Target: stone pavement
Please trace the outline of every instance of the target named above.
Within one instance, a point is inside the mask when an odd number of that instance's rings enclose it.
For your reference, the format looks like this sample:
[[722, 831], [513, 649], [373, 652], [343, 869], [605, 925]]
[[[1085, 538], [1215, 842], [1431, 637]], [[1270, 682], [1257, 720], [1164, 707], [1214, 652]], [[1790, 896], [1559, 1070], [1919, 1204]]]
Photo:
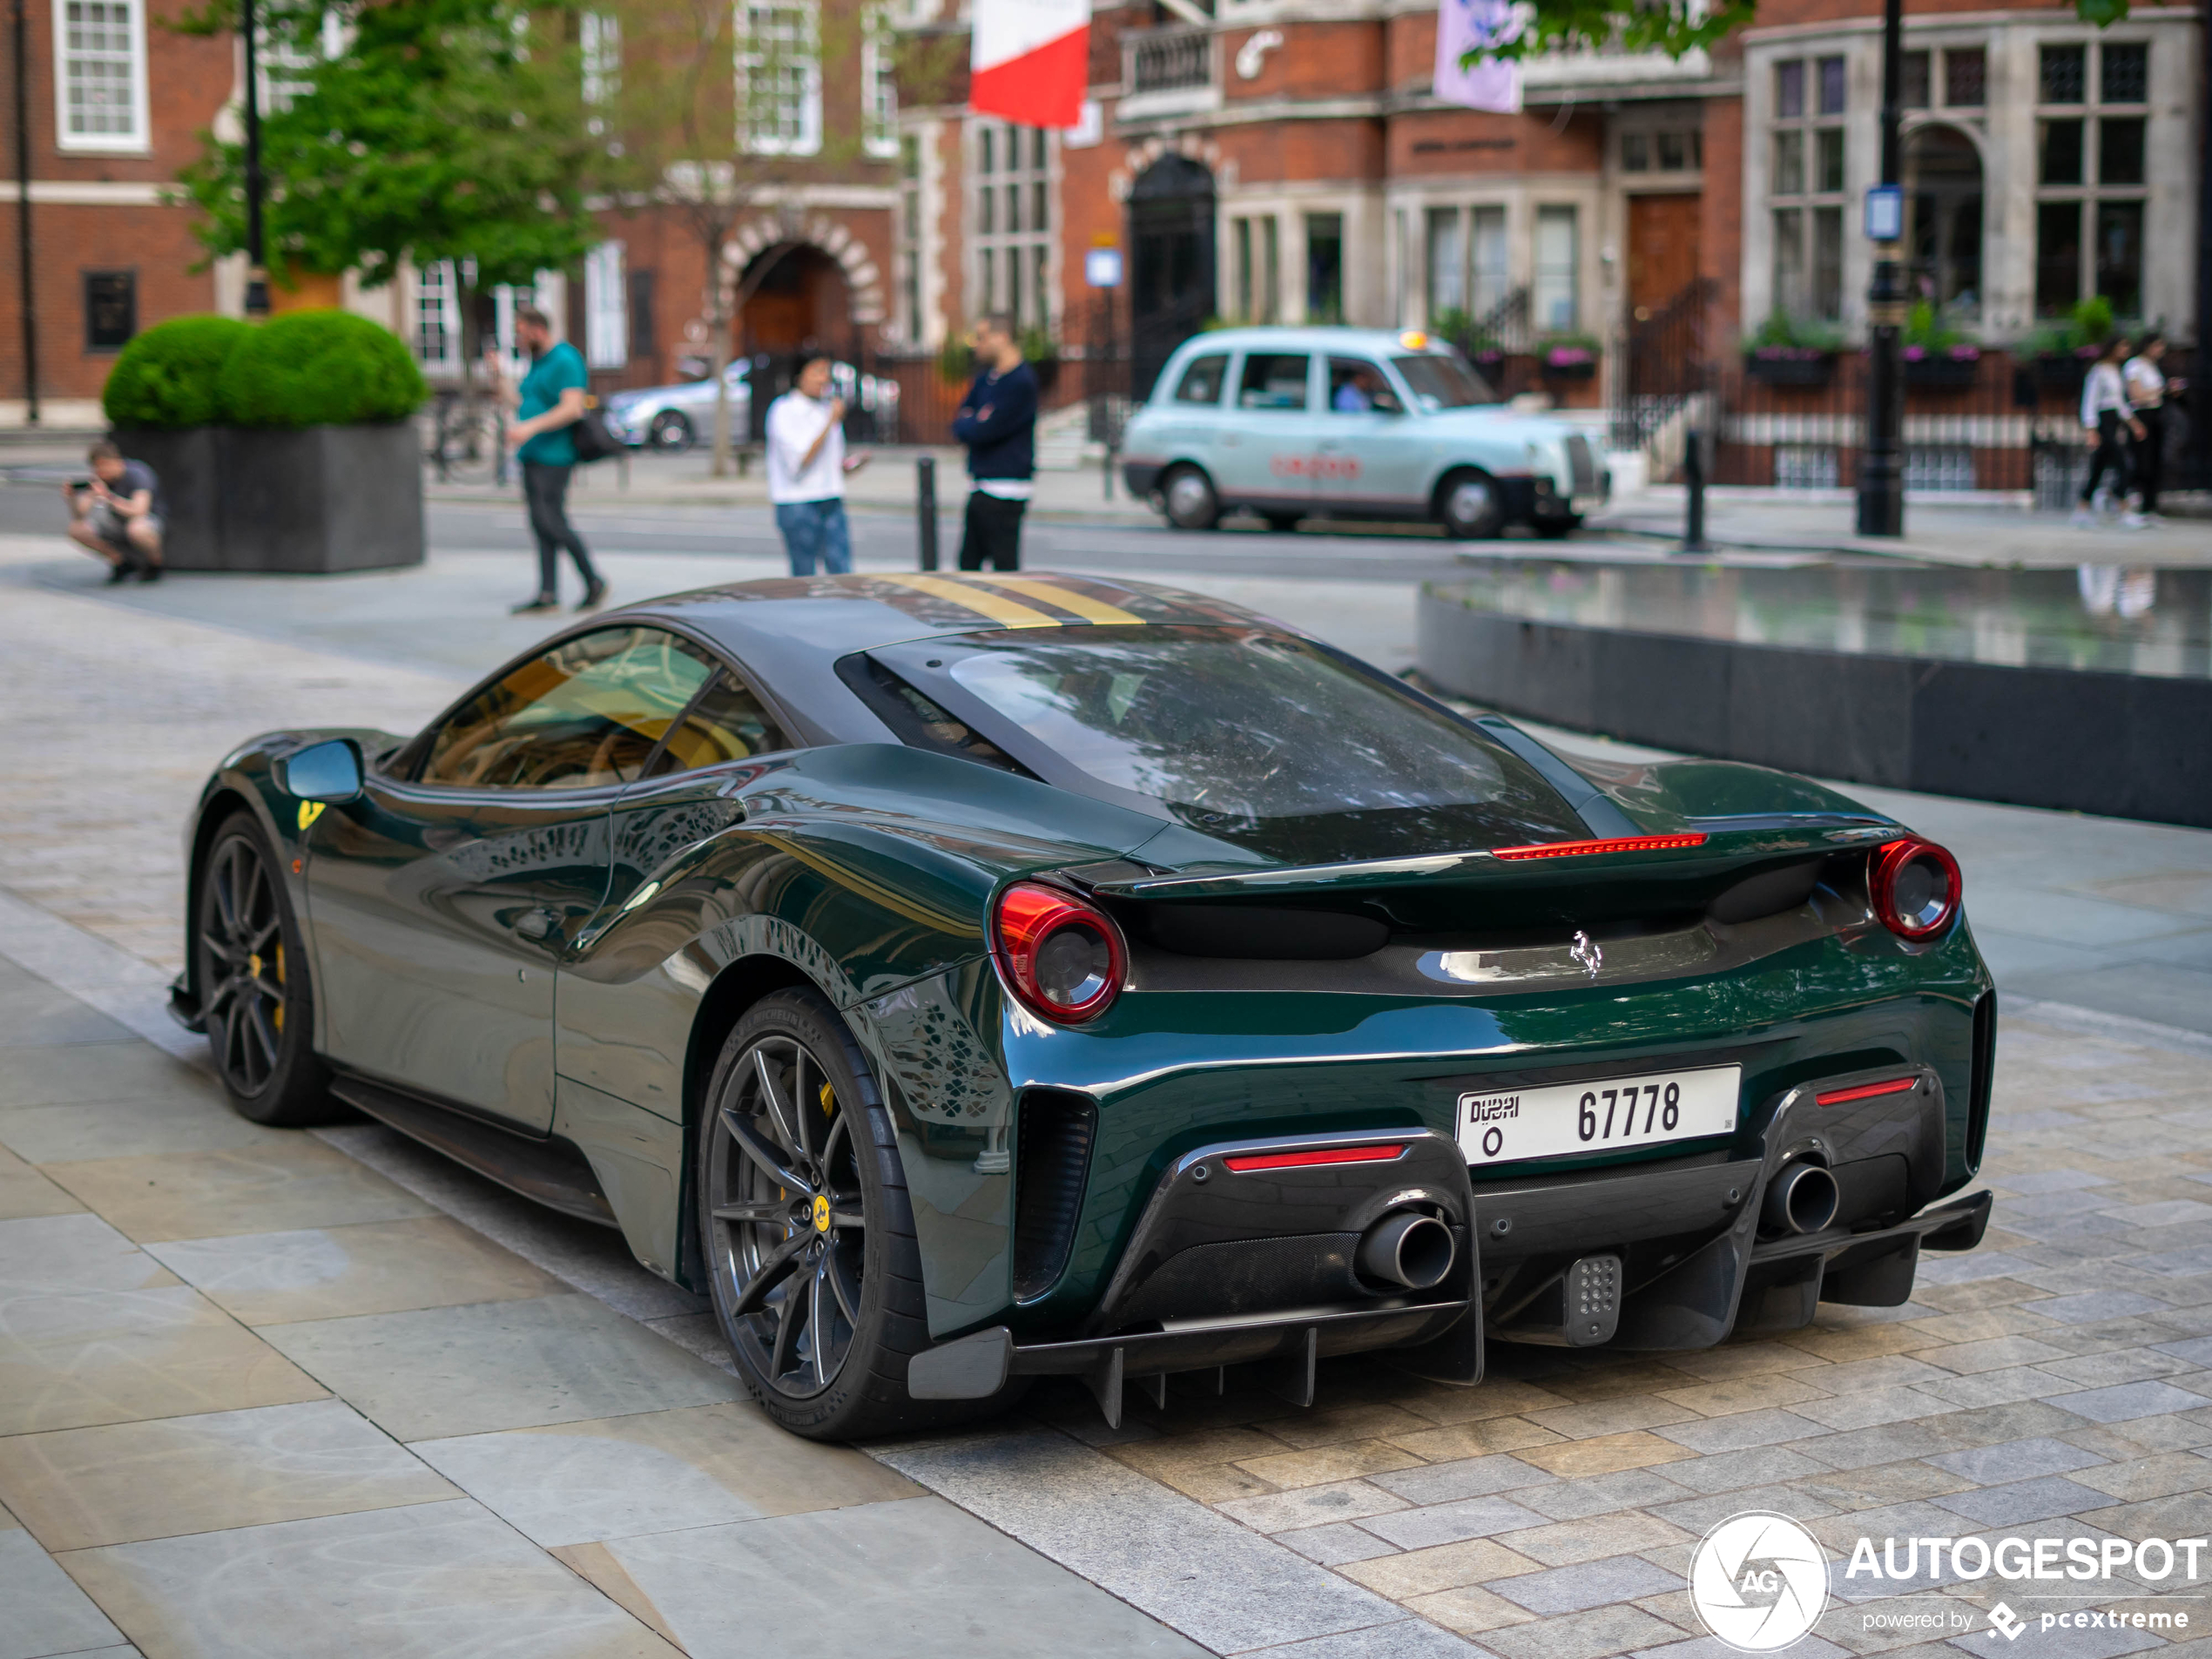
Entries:
[[[2084, 1659], [2195, 1642], [2212, 1611], [2195, 1582], [1873, 1584], [1841, 1572], [1859, 1537], [2198, 1538], [2212, 1515], [2212, 1040], [2020, 996], [2020, 977], [2113, 988], [2144, 1015], [2168, 948], [2212, 876], [2212, 835], [1903, 796], [1881, 801], [1953, 845], [2007, 998], [1987, 1166], [1998, 1219], [1980, 1252], [1931, 1260], [1907, 1308], [1841, 1310], [1788, 1339], [1656, 1358], [1497, 1350], [1483, 1388], [1442, 1389], [1358, 1358], [1325, 1366], [1317, 1407], [1182, 1388], [1110, 1434], [1074, 1388], [1040, 1389], [1020, 1417], [859, 1455], [782, 1440], [742, 1402], [698, 1303], [623, 1259], [610, 1236], [536, 1211], [371, 1125], [304, 1134], [260, 1130], [226, 1112], [158, 1008], [181, 878], [177, 826], [205, 769], [230, 741], [269, 724], [419, 719], [458, 685], [462, 625], [488, 664], [506, 648], [465, 562], [440, 562], [372, 608], [351, 583], [293, 583], [233, 625], [173, 614], [228, 581], [105, 595], [44, 581], [51, 544], [0, 545], [0, 649], [15, 701], [0, 746], [0, 1658], [110, 1648], [155, 1654], [755, 1652], [806, 1643], [908, 1653], [1268, 1652], [1308, 1659], [1489, 1653], [1507, 1659], [1715, 1652], [1688, 1609], [1681, 1569], [1695, 1538], [1725, 1514], [1766, 1507], [1805, 1521], [1837, 1554], [1836, 1603], [1801, 1655], [1899, 1650], [1926, 1636], [1883, 1620], [1956, 1609], [1959, 1649], [1993, 1652], [1983, 1616], [2000, 1595], [2028, 1620], [2086, 1605], [2189, 1613], [2187, 1630], [2032, 1630], [2002, 1650]], [[2095, 957], [2038, 963], [2030, 949], [2053, 907]], [[405, 631], [407, 593], [440, 641], [417, 650]], [[317, 625], [287, 638], [284, 606]]]

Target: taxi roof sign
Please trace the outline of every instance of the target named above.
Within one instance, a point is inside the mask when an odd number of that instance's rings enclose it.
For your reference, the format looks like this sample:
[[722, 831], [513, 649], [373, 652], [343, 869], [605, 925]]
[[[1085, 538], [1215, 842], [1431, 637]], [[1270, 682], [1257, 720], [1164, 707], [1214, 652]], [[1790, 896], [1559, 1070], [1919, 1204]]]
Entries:
[[1405, 348], [1410, 350], [1425, 350], [1429, 344], [1429, 337], [1426, 333], [1416, 330], [1409, 330], [1399, 334], [1399, 342]]

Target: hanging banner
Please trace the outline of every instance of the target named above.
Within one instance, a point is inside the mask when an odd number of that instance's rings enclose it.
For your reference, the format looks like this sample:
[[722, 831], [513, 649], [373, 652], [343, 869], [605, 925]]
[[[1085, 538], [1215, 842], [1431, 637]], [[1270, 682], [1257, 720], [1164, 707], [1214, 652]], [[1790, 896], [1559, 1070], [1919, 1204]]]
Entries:
[[1519, 62], [1480, 57], [1465, 69], [1460, 63], [1471, 52], [1479, 52], [1512, 40], [1521, 26], [1511, 0], [1440, 0], [1433, 84], [1435, 98], [1444, 102], [1492, 112], [1517, 113], [1521, 110], [1521, 79]]
[[974, 0], [969, 107], [974, 113], [997, 116], [1021, 125], [1057, 130], [1080, 126], [1088, 73], [1089, 0]]

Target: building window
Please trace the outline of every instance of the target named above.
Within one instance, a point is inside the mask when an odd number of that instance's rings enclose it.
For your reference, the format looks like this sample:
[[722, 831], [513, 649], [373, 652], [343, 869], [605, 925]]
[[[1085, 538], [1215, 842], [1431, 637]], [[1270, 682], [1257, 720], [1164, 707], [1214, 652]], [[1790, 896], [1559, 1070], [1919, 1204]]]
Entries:
[[1621, 165], [1623, 172], [1676, 173], [1702, 170], [1702, 132], [1695, 128], [1676, 128], [1656, 131], [1627, 131], [1621, 134]]
[[1019, 327], [1049, 329], [1051, 325], [1049, 142], [1046, 132], [989, 120], [975, 122], [974, 233], [970, 239], [976, 260], [974, 293], [981, 297], [980, 312], [1007, 312]]
[[1535, 327], [1546, 333], [1572, 332], [1577, 327], [1579, 311], [1577, 303], [1579, 248], [1577, 210], [1572, 206], [1539, 206], [1536, 216], [1532, 298]]
[[414, 314], [414, 349], [418, 361], [425, 370], [432, 373], [456, 371], [462, 351], [460, 300], [455, 270], [451, 261], [441, 261], [417, 268]]
[[900, 337], [915, 346], [924, 342], [925, 334], [921, 295], [922, 248], [922, 189], [921, 139], [911, 133], [901, 139], [896, 223], [896, 325]]
[[1278, 221], [1273, 215], [1237, 218], [1231, 221], [1232, 257], [1234, 260], [1234, 293], [1238, 321], [1272, 325], [1280, 318], [1279, 237]]
[[138, 0], [55, 0], [57, 71], [57, 142], [64, 151], [132, 151], [144, 149], [148, 142], [145, 24]]
[[632, 357], [650, 363], [658, 354], [655, 309], [655, 273], [650, 270], [633, 270], [628, 273], [629, 347]]
[[119, 351], [137, 333], [136, 276], [132, 271], [94, 271], [83, 273], [86, 350], [91, 354]]
[[1449, 313], [1465, 314], [1467, 308], [1467, 265], [1463, 215], [1458, 207], [1428, 209], [1426, 217], [1427, 320], [1433, 327]]
[[587, 118], [587, 129], [594, 137], [604, 133], [606, 123], [602, 111], [616, 102], [620, 93], [621, 44], [619, 18], [610, 14], [584, 10], [578, 17], [582, 98], [587, 108], [596, 112]]
[[1949, 107], [1979, 108], [1986, 104], [1986, 59], [1984, 47], [1948, 49], [1945, 53], [1944, 104]]
[[864, 148], [870, 156], [888, 159], [900, 155], [896, 78], [896, 41], [891, 9], [877, 4], [867, 11], [862, 46], [861, 84], [863, 107]]
[[[1776, 64], [1776, 110], [1770, 191], [1773, 245], [1773, 310], [1784, 315], [1831, 320], [1841, 319], [1843, 300], [1843, 235], [1847, 181], [1845, 130], [1839, 119], [1846, 107], [1847, 78], [1843, 57], [1831, 57], [1812, 60], [1791, 59]], [[1926, 64], [1922, 61], [1920, 80], [1925, 98]], [[1807, 80], [1813, 83], [1815, 96], [1807, 98]]]
[[2036, 224], [2036, 311], [2042, 315], [2063, 315], [2087, 297], [2101, 294], [2124, 318], [2141, 315], [2148, 49], [2141, 42], [2044, 45], [2040, 57]]
[[745, 148], [758, 153], [813, 154], [820, 148], [822, 118], [818, 13], [811, 0], [798, 3], [748, 3], [740, 8], [739, 132]]
[[627, 295], [624, 282], [624, 246], [621, 241], [606, 241], [591, 249], [585, 257], [583, 276], [587, 367], [595, 369], [613, 369], [626, 366], [629, 355]]
[[1471, 295], [1475, 315], [1480, 318], [1487, 316], [1507, 299], [1509, 284], [1507, 237], [1507, 211], [1503, 206], [1476, 206], [1472, 212], [1471, 258], [1472, 272]]
[[1930, 106], [1932, 52], [1923, 51], [1905, 52], [1902, 56], [1900, 98], [1903, 107], [1910, 109], [1924, 109]]
[[1306, 318], [1310, 323], [1333, 324], [1342, 322], [1345, 314], [1343, 231], [1342, 215], [1336, 213], [1317, 213], [1305, 215], [1306, 269]]

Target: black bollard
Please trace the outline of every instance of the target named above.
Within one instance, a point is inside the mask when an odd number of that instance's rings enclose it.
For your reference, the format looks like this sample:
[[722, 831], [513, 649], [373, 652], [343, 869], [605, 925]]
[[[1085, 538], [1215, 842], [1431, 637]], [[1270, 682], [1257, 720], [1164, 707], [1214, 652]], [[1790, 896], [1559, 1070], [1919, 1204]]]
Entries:
[[1682, 551], [1688, 553], [1704, 553], [1711, 550], [1705, 536], [1705, 478], [1701, 434], [1694, 428], [1688, 432], [1683, 469], [1686, 489], [1686, 521]]
[[919, 570], [925, 571], [934, 571], [939, 569], [938, 527], [934, 458], [925, 455], [917, 459], [917, 502], [919, 550]]

